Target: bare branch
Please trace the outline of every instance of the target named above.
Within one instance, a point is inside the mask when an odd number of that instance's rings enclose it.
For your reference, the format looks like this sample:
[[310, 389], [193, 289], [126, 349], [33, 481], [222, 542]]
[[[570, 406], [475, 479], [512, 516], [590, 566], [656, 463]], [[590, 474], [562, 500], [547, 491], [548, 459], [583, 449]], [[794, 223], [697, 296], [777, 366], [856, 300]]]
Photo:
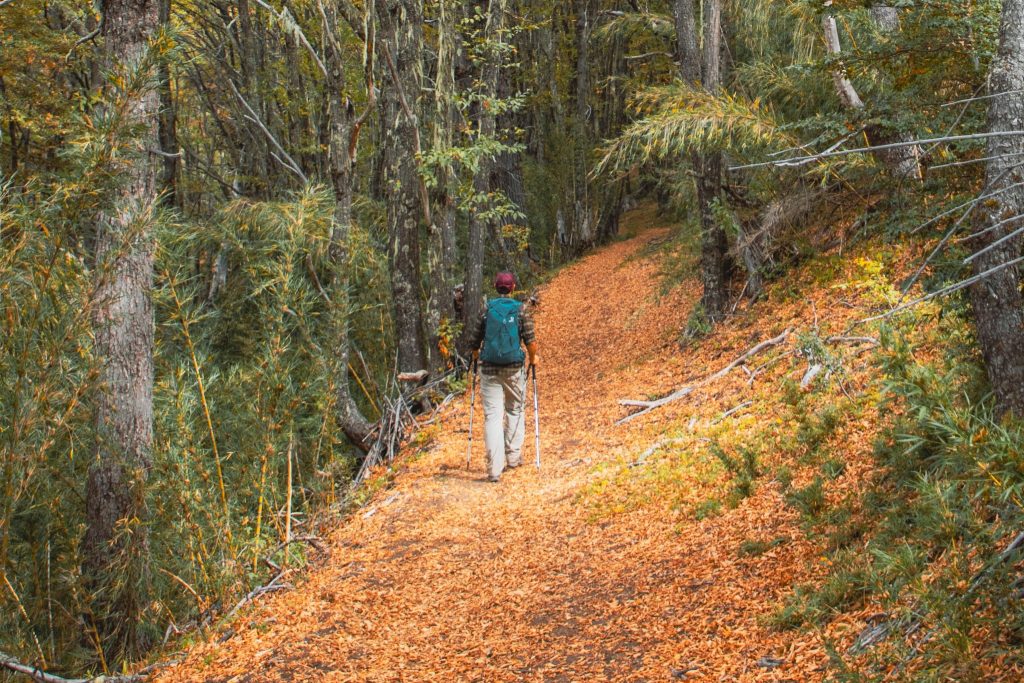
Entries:
[[285, 6], [283, 12], [279, 12], [262, 0], [255, 0], [257, 4], [271, 13], [281, 23], [285, 30], [292, 33], [303, 45], [309, 53], [325, 77], [327, 76], [327, 70], [316, 50], [312, 47], [298, 23]]
[[249, 114], [246, 118], [256, 124], [265, 135], [273, 146], [277, 149], [288, 163], [286, 163], [275, 156], [279, 162], [298, 176], [304, 183], [308, 183], [308, 179], [295, 162], [261, 121], [256, 113], [247, 102], [238, 90], [231, 79], [226, 80], [239, 101]]
[[1007, 159], [1024, 156], [1024, 153], [1010, 153], [964, 160], [934, 165], [929, 167], [929, 171], [940, 169], [967, 165], [977, 163], [981, 163], [996, 160]]
[[830, 151], [817, 154], [774, 161], [761, 162], [729, 167], [730, 171], [742, 170], [772, 166], [781, 167], [799, 167], [822, 159], [862, 153], [872, 153], [886, 150], [933, 143], [939, 143], [986, 139], [996, 137], [1013, 137], [1024, 136], [1024, 130], [1015, 131], [996, 131], [985, 133], [969, 134], [910, 140], [878, 145], [874, 145], [851, 149]]
[[627, 61], [635, 61], [655, 57], [665, 57], [670, 59], [674, 59], [674, 55], [671, 53], [663, 51], [653, 51], [636, 55], [627, 55], [623, 56], [623, 60]]
[[961, 290], [996, 273], [1024, 262], [1024, 256], [1022, 256], [1002, 263], [985, 271], [954, 284], [935, 291], [900, 305], [886, 313], [859, 320], [858, 325], [888, 318], [919, 304], [934, 298]]
[[967, 104], [979, 101], [982, 101], [999, 97], [1006, 95], [1017, 94], [1024, 92], [1024, 90], [1020, 90], [1018, 89], [980, 96], [976, 96], [959, 100], [957, 100], [942, 104], [941, 107], [949, 107], [961, 104]]
[[[963, 261], [964, 264], [969, 264], [977, 258], [995, 248], [1024, 232], [1024, 227], [1020, 227], [1012, 231], [981, 249], [967, 256]], [[1001, 221], [977, 233], [973, 236], [984, 234], [1010, 223], [1019, 221], [1024, 218], [1024, 214], [1019, 214]]]
[[615, 424], [623, 424], [665, 405], [685, 397], [697, 389], [723, 377], [736, 367], [742, 365], [750, 358], [766, 349], [783, 343], [792, 332], [792, 328], [788, 328], [778, 336], [759, 343], [745, 352], [726, 366], [715, 373], [694, 384], [682, 387], [665, 397], [653, 401], [619, 400], [620, 405], [643, 408], [644, 409], [620, 419]]
[[47, 673], [37, 667], [24, 664], [10, 656], [0, 652], [0, 669], [4, 669], [27, 676], [39, 683], [140, 683], [144, 680], [143, 676], [135, 675], [101, 676], [90, 678], [80, 678], [70, 679]]

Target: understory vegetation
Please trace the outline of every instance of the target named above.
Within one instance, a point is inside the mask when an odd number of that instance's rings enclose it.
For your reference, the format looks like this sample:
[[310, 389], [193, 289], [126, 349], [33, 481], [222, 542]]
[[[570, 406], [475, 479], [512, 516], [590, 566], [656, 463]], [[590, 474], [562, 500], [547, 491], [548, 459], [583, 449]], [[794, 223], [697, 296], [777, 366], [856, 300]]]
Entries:
[[[779, 341], [723, 379], [732, 388], [627, 457], [600, 466], [578, 500], [597, 519], [656, 506], [677, 520], [677, 529], [722, 523], [764, 497], [800, 530], [741, 540], [734, 552], [747, 563], [811, 542], [821, 558], [766, 620], [776, 630], [818, 629], [831, 648], [830, 676], [838, 680], [980, 680], [1024, 659], [1024, 499], [1024, 313], [1020, 283], [1022, 220], [1024, 0], [893, 2], [729, 0], [487, 0], [305, 0], [109, 2], [2, 0], [0, 8], [0, 653], [56, 673], [118, 672], [147, 659], [180, 635], [201, 631], [257, 589], [318, 554], [319, 526], [358, 505], [360, 472], [385, 473], [415, 414], [439, 410], [466, 386], [468, 342], [495, 270], [513, 271], [526, 299], [549, 272], [620, 236], [620, 218], [643, 202], [679, 227], [640, 257], [660, 256], [663, 299], [697, 288], [672, 346], [713, 372], [725, 365], [721, 351], [781, 335]], [[866, 623], [852, 638], [831, 632], [830, 623], [856, 611]]]

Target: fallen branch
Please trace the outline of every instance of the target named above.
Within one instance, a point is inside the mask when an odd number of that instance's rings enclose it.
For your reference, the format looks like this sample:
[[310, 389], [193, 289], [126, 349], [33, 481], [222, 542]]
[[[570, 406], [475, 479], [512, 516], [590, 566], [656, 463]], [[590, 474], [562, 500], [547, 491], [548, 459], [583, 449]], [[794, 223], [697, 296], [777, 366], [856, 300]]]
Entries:
[[429, 376], [429, 372], [424, 369], [413, 372], [405, 372], [398, 374], [398, 380], [404, 382], [421, 382]]
[[293, 537], [286, 541], [279, 544], [273, 553], [275, 554], [290, 545], [296, 543], [305, 543], [311, 546], [321, 554], [325, 556], [329, 556], [329, 551], [323, 544], [320, 538], [313, 536], [300, 536]]
[[824, 340], [828, 343], [868, 344], [877, 346], [879, 343], [878, 339], [868, 336], [832, 336]]
[[37, 667], [24, 664], [10, 656], [0, 652], [0, 669], [4, 669], [27, 676], [40, 683], [139, 683], [144, 680], [144, 676], [134, 675], [99, 676], [91, 678], [66, 678], [45, 672]]
[[688, 440], [687, 438], [673, 438], [671, 439], [663, 439], [658, 441], [647, 449], [633, 462], [629, 464], [629, 467], [636, 467], [644, 465], [649, 457], [660, 449]]
[[[904, 627], [904, 637], [910, 637], [921, 629], [923, 617], [920, 613], [921, 609], [917, 605], [912, 611], [918, 615], [911, 620], [905, 616], [900, 618], [888, 620], [864, 629], [849, 649], [850, 654], [858, 654], [871, 646], [884, 640], [897, 628]], [[973, 595], [987, 577], [998, 567], [1017, 554], [1020, 549], [1024, 547], [1024, 532], [1021, 532], [989, 563], [975, 574], [961, 599], [970, 599], [973, 604]], [[923, 645], [929, 641], [934, 633], [934, 628], [925, 634], [900, 665], [901, 669], [911, 659], [919, 655]]]
[[276, 583], [282, 578], [285, 573], [281, 572], [274, 576], [268, 584], [254, 588], [233, 607], [222, 619], [226, 621], [245, 605], [261, 595], [268, 593], [291, 588], [291, 585], [286, 583]]
[[725, 412], [711, 424], [715, 425], [720, 423], [732, 415], [745, 408], [753, 404], [753, 401], [747, 401], [743, 402]]
[[623, 424], [663, 406], [685, 397], [697, 389], [722, 378], [738, 366], [745, 364], [748, 359], [769, 348], [782, 344], [792, 332], [792, 328], [788, 328], [778, 336], [759, 343], [745, 352], [722, 369], [702, 380], [692, 385], [682, 387], [665, 397], [651, 401], [629, 400], [619, 400], [620, 405], [631, 407], [639, 407], [643, 409], [617, 420], [615, 424]]
[[809, 366], [800, 383], [800, 389], [805, 390], [807, 389], [817, 376], [825, 367], [820, 363], [816, 363]]

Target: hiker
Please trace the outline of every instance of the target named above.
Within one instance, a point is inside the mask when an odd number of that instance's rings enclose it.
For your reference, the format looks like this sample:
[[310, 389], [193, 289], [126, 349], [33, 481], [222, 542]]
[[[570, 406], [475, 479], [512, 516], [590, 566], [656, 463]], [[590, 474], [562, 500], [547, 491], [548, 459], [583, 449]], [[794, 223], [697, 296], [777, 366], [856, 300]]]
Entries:
[[527, 366], [525, 362], [528, 356], [530, 366], [536, 366], [538, 359], [533, 320], [522, 303], [511, 298], [517, 284], [514, 275], [507, 272], [497, 273], [494, 285], [499, 296], [488, 302], [471, 342], [474, 358], [479, 358], [481, 391], [485, 416], [485, 444], [487, 452], [487, 469], [489, 482], [497, 482], [505, 469], [519, 467], [522, 463], [522, 448], [525, 430], [524, 404], [526, 396]]

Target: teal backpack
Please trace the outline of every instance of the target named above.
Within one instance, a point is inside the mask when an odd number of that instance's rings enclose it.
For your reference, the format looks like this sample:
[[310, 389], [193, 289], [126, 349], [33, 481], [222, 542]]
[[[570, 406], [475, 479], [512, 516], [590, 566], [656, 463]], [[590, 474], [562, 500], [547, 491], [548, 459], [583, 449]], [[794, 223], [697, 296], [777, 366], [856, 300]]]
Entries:
[[497, 298], [489, 301], [487, 305], [484, 342], [480, 357], [483, 362], [493, 365], [503, 366], [522, 365], [526, 357], [520, 343], [520, 326], [522, 303], [510, 298]]

